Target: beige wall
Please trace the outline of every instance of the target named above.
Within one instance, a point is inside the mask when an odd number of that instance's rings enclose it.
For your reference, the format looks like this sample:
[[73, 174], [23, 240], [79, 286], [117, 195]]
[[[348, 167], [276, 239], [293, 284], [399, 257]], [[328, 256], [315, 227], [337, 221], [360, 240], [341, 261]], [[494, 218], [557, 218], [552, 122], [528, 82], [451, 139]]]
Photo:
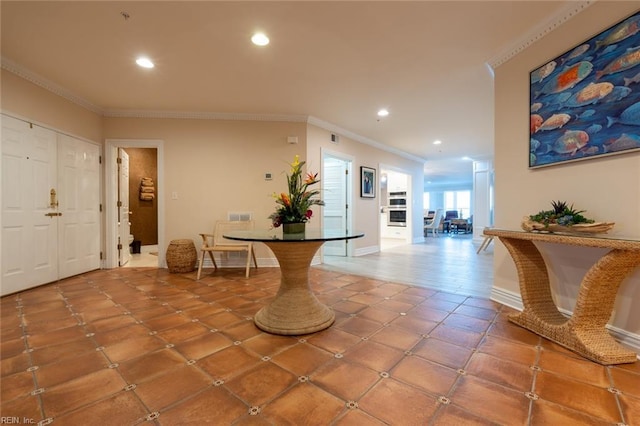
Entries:
[[43, 88], [2, 69], [1, 74], [1, 103], [2, 111], [18, 118], [27, 118], [38, 124], [78, 137], [102, 144], [103, 139], [102, 130], [102, 116], [78, 105]]
[[[532, 170], [528, 169], [529, 94], [528, 89], [530, 71], [586, 40], [631, 14], [637, 9], [637, 2], [597, 2], [589, 7], [512, 59], [496, 69], [495, 76], [496, 103], [495, 124], [496, 131], [495, 160], [495, 190], [496, 196], [495, 227], [518, 229], [523, 216], [550, 208], [550, 200], [565, 200], [586, 211], [586, 215], [598, 221], [615, 221], [616, 225], [612, 233], [640, 238], [640, 152], [629, 153]], [[582, 275], [603, 254], [603, 250], [542, 245], [543, 256], [551, 262], [550, 276], [555, 297], [562, 308], [572, 311]], [[640, 271], [636, 271], [620, 288], [611, 324], [640, 337], [640, 310], [632, 308], [640, 301]], [[512, 294], [519, 298], [518, 280], [513, 262], [502, 245], [496, 243], [494, 260], [494, 299], [505, 300]]]
[[[310, 124], [308, 128], [307, 142], [308, 146], [307, 154], [310, 164], [321, 164], [323, 150], [353, 158], [352, 170], [353, 206], [352, 205], [355, 229], [365, 233], [365, 237], [353, 241], [356, 252], [369, 252], [375, 250], [379, 247], [380, 232], [380, 204], [379, 183], [381, 165], [400, 171], [411, 176], [411, 188], [414, 201], [412, 208], [412, 241], [423, 241], [423, 208], [422, 203], [424, 174], [423, 163], [402, 157], [355, 141], [343, 135], [339, 135], [339, 144], [332, 143], [330, 138], [331, 132], [327, 130]], [[360, 198], [360, 170], [361, 166], [376, 168], [378, 181], [377, 185], [378, 193], [375, 198]]]

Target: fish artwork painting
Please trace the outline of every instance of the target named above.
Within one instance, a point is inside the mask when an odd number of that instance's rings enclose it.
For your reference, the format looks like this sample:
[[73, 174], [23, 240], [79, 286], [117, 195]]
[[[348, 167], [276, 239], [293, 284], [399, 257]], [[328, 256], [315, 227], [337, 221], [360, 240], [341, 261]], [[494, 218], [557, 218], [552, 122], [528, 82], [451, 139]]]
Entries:
[[640, 150], [640, 10], [591, 38], [568, 50], [563, 54], [546, 62], [530, 72], [530, 106], [529, 168], [534, 168], [609, 155], [626, 153]]

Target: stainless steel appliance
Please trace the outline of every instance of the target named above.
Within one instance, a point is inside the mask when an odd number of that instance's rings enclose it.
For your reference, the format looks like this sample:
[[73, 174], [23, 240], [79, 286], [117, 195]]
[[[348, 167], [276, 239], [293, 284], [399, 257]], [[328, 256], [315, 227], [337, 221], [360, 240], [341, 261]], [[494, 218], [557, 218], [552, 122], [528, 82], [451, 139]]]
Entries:
[[388, 196], [387, 219], [387, 226], [406, 227], [406, 221], [407, 213], [406, 209], [407, 205], [406, 191], [397, 191], [395, 192], [389, 192]]

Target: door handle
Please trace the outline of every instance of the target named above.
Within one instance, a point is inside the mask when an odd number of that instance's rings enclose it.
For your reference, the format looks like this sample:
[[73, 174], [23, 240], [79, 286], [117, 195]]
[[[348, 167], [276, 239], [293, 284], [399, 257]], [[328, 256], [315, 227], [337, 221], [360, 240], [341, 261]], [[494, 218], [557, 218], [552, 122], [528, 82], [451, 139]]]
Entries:
[[59, 207], [58, 206], [57, 195], [55, 189], [52, 188], [50, 191], [50, 202], [49, 204], [51, 208]]
[[62, 216], [62, 213], [60, 212], [51, 212], [49, 213], [45, 213], [45, 216], [51, 217]]

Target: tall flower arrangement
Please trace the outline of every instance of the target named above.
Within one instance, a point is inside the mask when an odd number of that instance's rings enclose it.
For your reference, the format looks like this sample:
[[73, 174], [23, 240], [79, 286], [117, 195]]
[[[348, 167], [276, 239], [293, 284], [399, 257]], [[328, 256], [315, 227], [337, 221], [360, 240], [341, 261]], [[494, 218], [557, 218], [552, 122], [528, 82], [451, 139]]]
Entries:
[[290, 175], [287, 175], [288, 193], [273, 194], [277, 204], [276, 211], [269, 216], [274, 227], [278, 227], [282, 224], [291, 223], [306, 223], [312, 216], [311, 206], [316, 205], [324, 205], [323, 201], [315, 197], [321, 193], [316, 189], [310, 190], [309, 186], [319, 183], [318, 174], [307, 173], [303, 178], [302, 169], [306, 162], [304, 161], [300, 162], [298, 154], [291, 165]]

